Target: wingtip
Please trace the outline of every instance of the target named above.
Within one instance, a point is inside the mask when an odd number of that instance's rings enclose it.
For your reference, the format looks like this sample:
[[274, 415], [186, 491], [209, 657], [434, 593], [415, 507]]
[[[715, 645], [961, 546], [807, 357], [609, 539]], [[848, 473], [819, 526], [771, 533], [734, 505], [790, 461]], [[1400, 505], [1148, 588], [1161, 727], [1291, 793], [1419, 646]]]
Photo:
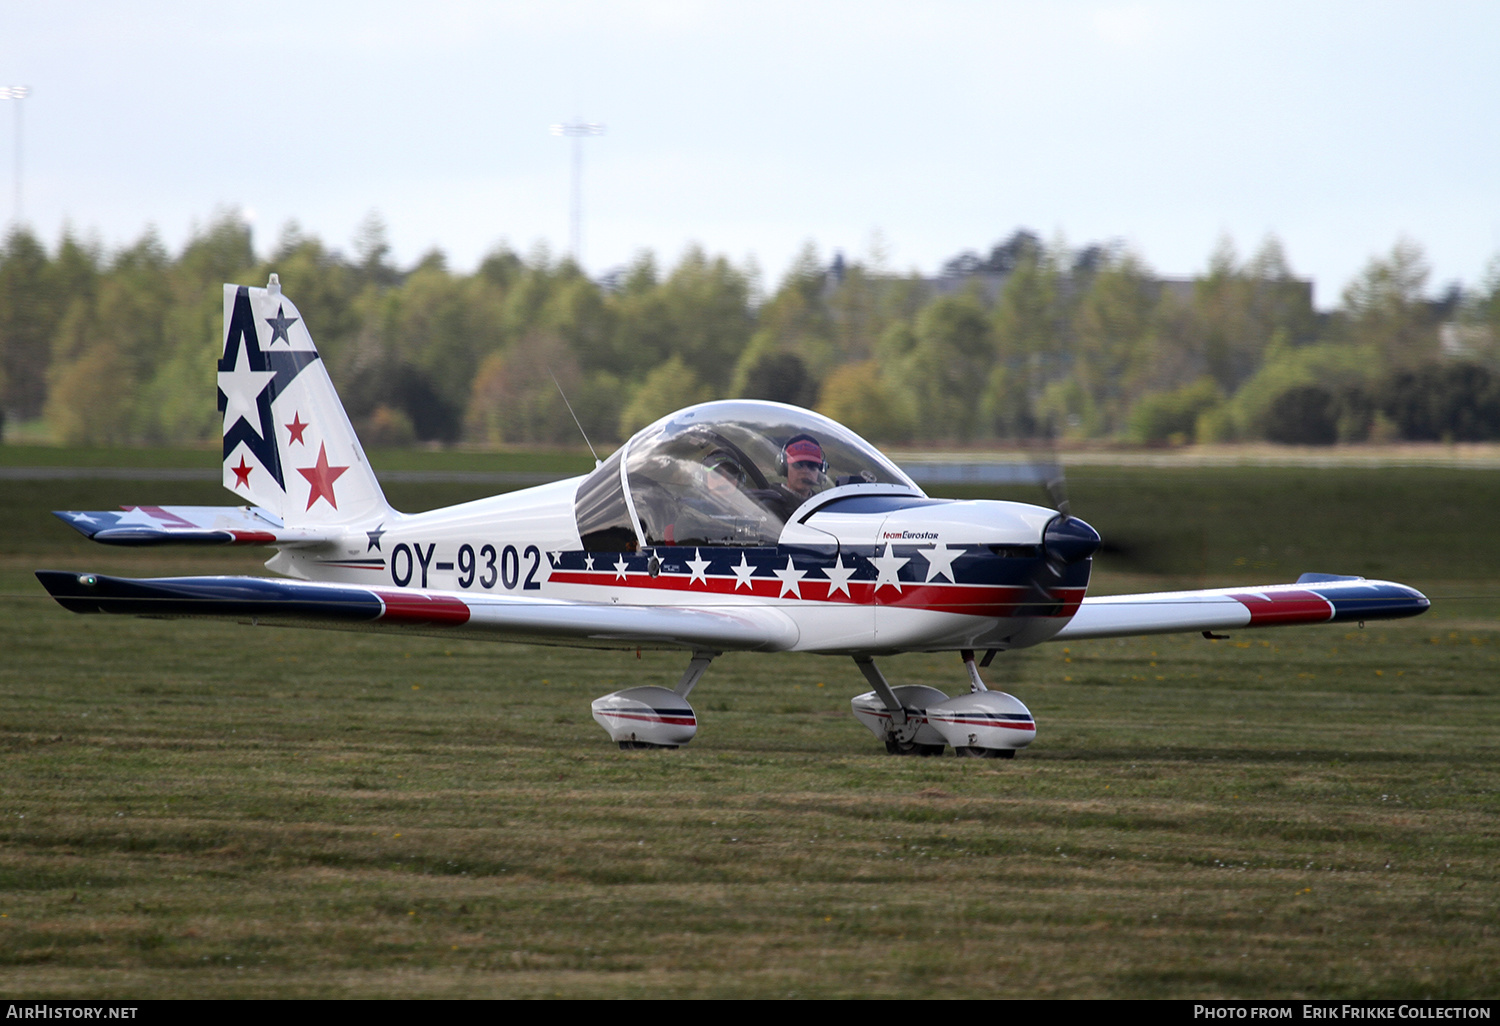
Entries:
[[39, 581], [52, 597], [70, 611], [84, 613], [101, 611], [94, 589], [98, 586], [99, 576], [94, 574], [49, 570], [36, 570], [35, 574]]
[[50, 511], [52, 515], [60, 520], [68, 526], [89, 538], [93, 537], [95, 531], [79, 521], [79, 511]]

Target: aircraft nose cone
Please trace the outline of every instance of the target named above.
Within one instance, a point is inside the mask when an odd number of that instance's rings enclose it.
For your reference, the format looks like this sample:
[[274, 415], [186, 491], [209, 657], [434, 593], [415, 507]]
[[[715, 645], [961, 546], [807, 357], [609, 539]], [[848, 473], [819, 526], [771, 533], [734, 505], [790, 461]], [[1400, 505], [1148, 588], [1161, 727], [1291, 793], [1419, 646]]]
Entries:
[[1090, 525], [1077, 517], [1060, 517], [1049, 522], [1044, 532], [1043, 544], [1049, 558], [1068, 565], [1095, 555], [1102, 543], [1101, 535]]

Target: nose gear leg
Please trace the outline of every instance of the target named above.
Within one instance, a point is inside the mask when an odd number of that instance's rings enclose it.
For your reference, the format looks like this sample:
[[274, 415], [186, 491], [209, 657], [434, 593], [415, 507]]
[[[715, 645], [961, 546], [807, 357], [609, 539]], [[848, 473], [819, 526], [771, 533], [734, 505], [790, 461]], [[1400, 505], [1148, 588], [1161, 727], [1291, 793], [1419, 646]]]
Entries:
[[851, 707], [856, 718], [884, 742], [888, 755], [941, 755], [945, 743], [942, 737], [928, 725], [925, 709], [928, 704], [943, 701], [947, 696], [937, 689], [919, 685], [891, 687], [871, 657], [855, 657], [855, 662], [874, 690], [852, 699]]

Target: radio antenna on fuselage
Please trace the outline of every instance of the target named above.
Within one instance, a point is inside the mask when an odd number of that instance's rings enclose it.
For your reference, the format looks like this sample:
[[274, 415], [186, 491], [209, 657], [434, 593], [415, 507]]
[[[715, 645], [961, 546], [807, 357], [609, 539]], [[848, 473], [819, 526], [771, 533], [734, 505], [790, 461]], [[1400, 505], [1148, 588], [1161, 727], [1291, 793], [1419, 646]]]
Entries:
[[548, 367], [548, 372], [559, 392], [569, 412], [579, 429], [595, 461], [596, 468], [603, 463], [599, 459], [578, 418], [554, 374]]

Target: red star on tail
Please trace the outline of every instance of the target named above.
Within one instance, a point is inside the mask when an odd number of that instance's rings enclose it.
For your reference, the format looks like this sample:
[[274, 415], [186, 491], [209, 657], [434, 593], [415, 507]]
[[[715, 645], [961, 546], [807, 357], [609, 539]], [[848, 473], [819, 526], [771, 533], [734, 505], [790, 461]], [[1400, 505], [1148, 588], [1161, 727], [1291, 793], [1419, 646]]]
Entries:
[[242, 485], [248, 488], [248, 479], [250, 474], [254, 467], [246, 463], [243, 454], [240, 460], [239, 466], [230, 468], [236, 476], [235, 487], [237, 488]]
[[337, 467], [329, 465], [326, 456], [326, 446], [321, 442], [316, 464], [309, 468], [296, 468], [309, 481], [310, 489], [307, 510], [320, 498], [326, 499], [332, 508], [337, 509], [337, 505], [333, 486], [335, 481], [348, 470], [348, 466]]
[[302, 437], [305, 430], [309, 425], [300, 421], [300, 412], [294, 412], [294, 422], [284, 425], [289, 431], [290, 435], [288, 445], [296, 443], [306, 445]]

